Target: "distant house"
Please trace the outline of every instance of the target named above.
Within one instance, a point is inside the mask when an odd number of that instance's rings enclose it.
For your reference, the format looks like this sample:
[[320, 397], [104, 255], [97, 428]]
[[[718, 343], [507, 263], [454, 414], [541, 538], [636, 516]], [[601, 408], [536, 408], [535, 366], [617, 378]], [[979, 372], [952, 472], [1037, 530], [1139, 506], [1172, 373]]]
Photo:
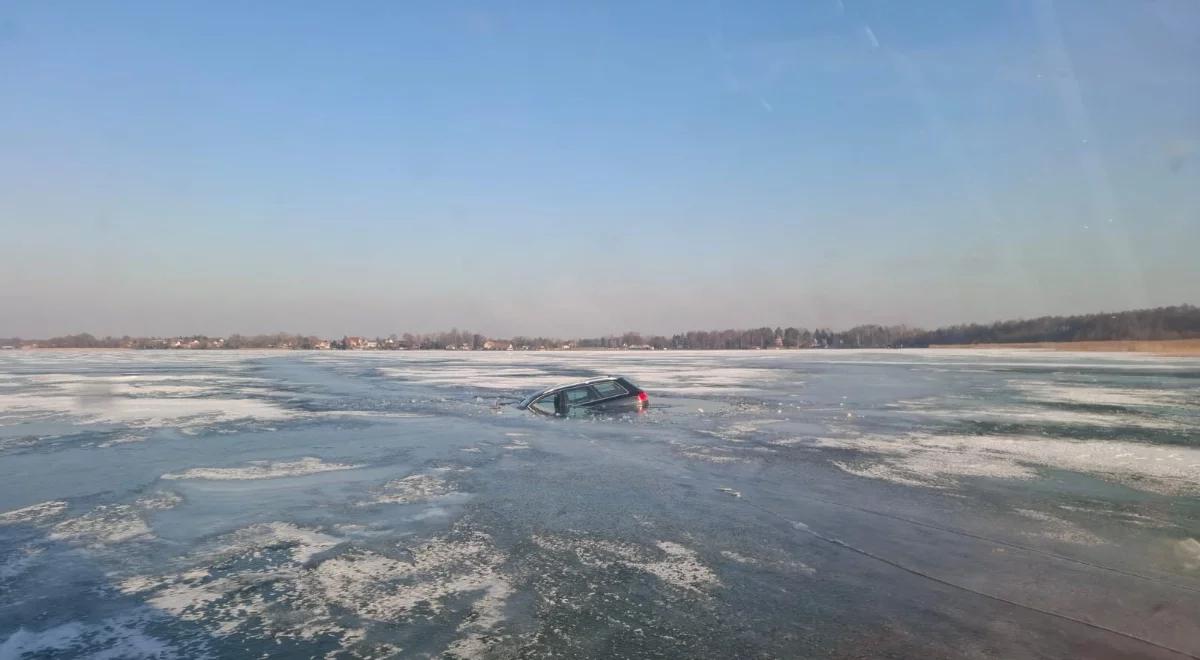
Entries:
[[363, 349], [367, 341], [364, 337], [356, 336], [345, 336], [343, 339], [343, 345], [346, 350], [356, 350]]

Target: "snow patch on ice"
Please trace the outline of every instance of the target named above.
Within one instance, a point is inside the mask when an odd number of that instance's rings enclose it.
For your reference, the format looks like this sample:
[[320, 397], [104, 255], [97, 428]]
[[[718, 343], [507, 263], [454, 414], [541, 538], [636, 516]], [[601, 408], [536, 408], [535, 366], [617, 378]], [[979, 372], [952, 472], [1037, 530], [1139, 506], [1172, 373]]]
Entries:
[[242, 467], [218, 468], [195, 468], [179, 473], [170, 473], [162, 475], [162, 479], [175, 480], [191, 479], [206, 480], [255, 480], [302, 476], [324, 472], [355, 469], [364, 467], [360, 464], [325, 463], [318, 457], [304, 457], [295, 461], [253, 461]]
[[462, 651], [481, 648], [484, 635], [503, 621], [503, 608], [514, 588], [500, 570], [505, 557], [493, 547], [489, 536], [482, 534], [473, 534], [460, 539], [439, 538], [408, 548], [406, 559], [397, 559], [366, 550], [356, 550], [323, 562], [303, 577], [299, 584], [301, 590], [312, 594], [317, 601], [342, 607], [360, 617], [378, 621], [400, 622], [408, 618], [418, 608], [439, 612], [445, 599], [460, 594], [479, 593], [472, 607], [475, 615], [458, 627], [463, 636], [450, 647]]
[[401, 479], [390, 481], [381, 488], [379, 494], [372, 500], [361, 503], [361, 505], [384, 504], [406, 504], [425, 501], [445, 496], [456, 492], [445, 480], [434, 474], [421, 473], [410, 475]]
[[112, 505], [102, 505], [80, 516], [63, 521], [53, 526], [47, 537], [52, 540], [59, 540], [93, 546], [104, 546], [136, 540], [147, 540], [153, 537], [150, 529], [135, 507], [127, 504], [116, 504]]
[[694, 550], [673, 541], [657, 541], [654, 548], [623, 542], [582, 537], [574, 538], [565, 536], [535, 535], [532, 541], [542, 549], [574, 555], [584, 565], [593, 568], [604, 569], [619, 565], [653, 575], [670, 587], [686, 591], [702, 593], [722, 585], [715, 573], [701, 561]]
[[732, 551], [721, 551], [721, 555], [730, 560], [743, 564], [754, 565], [759, 563], [758, 560], [748, 557]]
[[[202, 426], [233, 421], [270, 421], [286, 419], [303, 415], [259, 398], [230, 398], [226, 389], [230, 383], [240, 383], [247, 379], [231, 376], [211, 376], [196, 374], [181, 374], [169, 376], [114, 376], [104, 377], [64, 374], [47, 374], [31, 377], [31, 381], [40, 385], [36, 390], [13, 393], [0, 393], [0, 418], [33, 420], [65, 416], [81, 424], [105, 423], [144, 427], [165, 427]], [[200, 381], [200, 385], [176, 383], [187, 380]]]
[[42, 523], [63, 513], [67, 507], [67, 503], [63, 501], [48, 501], [0, 514], [0, 525], [21, 523], [34, 524]]
[[1159, 389], [1143, 389], [1110, 387], [1055, 383], [1043, 381], [1010, 381], [1010, 385], [1035, 400], [1041, 401], [1078, 404], [1145, 407], [1177, 406], [1188, 402], [1181, 392], [1170, 392]]
[[776, 446], [787, 447], [792, 447], [806, 444], [808, 441], [804, 438], [794, 437], [796, 438], [783, 438], [768, 440], [767, 444]]
[[835, 461], [834, 465], [848, 473], [908, 485], [943, 487], [957, 485], [957, 478], [976, 477], [1031, 479], [1037, 475], [1035, 467], [1039, 465], [1086, 473], [1135, 488], [1167, 494], [1200, 493], [1200, 448], [1158, 445], [1110, 440], [1071, 440], [1032, 436], [941, 436], [912, 433], [898, 436], [867, 436], [817, 439], [810, 442], [814, 447], [858, 450], [877, 455], [853, 461]]
[[1149, 516], [1133, 512], [1116, 510], [1110, 508], [1067, 505], [1057, 505], [1057, 508], [1065, 511], [1080, 512], [1092, 515], [1100, 515], [1118, 519], [1124, 524], [1155, 528], [1165, 528], [1174, 527], [1172, 523]]
[[956, 409], [910, 409], [906, 412], [935, 418], [1006, 423], [1020, 423], [1040, 425], [1046, 424], [1111, 428], [1115, 426], [1161, 430], [1178, 430], [1185, 427], [1175, 420], [1133, 414], [1088, 412], [1031, 406], [1014, 406], [1004, 407], [970, 408]]
[[1174, 543], [1174, 550], [1176, 555], [1180, 560], [1183, 567], [1189, 571], [1195, 571], [1200, 570], [1200, 541], [1194, 538], [1181, 539]]
[[173, 508], [182, 502], [183, 498], [174, 492], [168, 491], [159, 491], [144, 497], [140, 498], [135, 501], [135, 506], [147, 510], [165, 510]]
[[927, 486], [937, 488], [942, 486], [936, 480], [924, 479], [908, 476], [912, 472], [907, 468], [899, 468], [885, 463], [865, 464], [853, 464], [841, 461], [831, 461], [832, 465], [849, 474], [861, 477], [876, 479], [908, 486]]
[[1034, 535], [1070, 543], [1089, 545], [1099, 545], [1105, 543], [1103, 539], [1072, 522], [1044, 512], [1027, 509], [1016, 509], [1017, 513], [1022, 516], [1045, 524], [1046, 530]]
[[723, 439], [740, 442], [746, 438], [759, 432], [764, 426], [781, 423], [785, 420], [779, 419], [762, 419], [758, 420], [737, 422], [720, 428], [715, 430], [702, 430], [701, 433]]
[[[182, 502], [181, 496], [169, 491], [158, 491], [135, 500], [132, 504], [112, 504], [100, 505], [81, 515], [60, 521], [50, 526], [47, 535], [47, 539], [94, 547], [100, 547], [132, 541], [153, 539], [153, 535], [143, 516], [147, 512], [167, 510]], [[56, 501], [43, 503], [5, 514], [19, 521], [42, 525], [47, 524], [66, 510], [66, 502]]]
[[[317, 561], [316, 557], [345, 543], [341, 538], [279, 522], [246, 528], [216, 542], [214, 548], [191, 557], [194, 568], [165, 576], [133, 576], [121, 582], [121, 590], [180, 618], [203, 626], [213, 635], [221, 637], [242, 633], [305, 640], [327, 635], [340, 639], [343, 650], [352, 653], [365, 634], [363, 623], [401, 625], [444, 613], [458, 617], [461, 612], [446, 610], [445, 603], [474, 595], [469, 612], [457, 626], [458, 637], [445, 649], [450, 653], [474, 658], [484, 651], [504, 620], [504, 610], [515, 589], [501, 569], [507, 557], [495, 548], [490, 537], [481, 533], [455, 533], [422, 541], [387, 554], [378, 550], [352, 547]], [[286, 550], [282, 559], [271, 551]], [[267, 592], [275, 595], [270, 601], [262, 595]]]
[[746, 462], [748, 459], [740, 455], [732, 448], [704, 445], [684, 444], [677, 447], [678, 453], [685, 458], [719, 464], [724, 463]]

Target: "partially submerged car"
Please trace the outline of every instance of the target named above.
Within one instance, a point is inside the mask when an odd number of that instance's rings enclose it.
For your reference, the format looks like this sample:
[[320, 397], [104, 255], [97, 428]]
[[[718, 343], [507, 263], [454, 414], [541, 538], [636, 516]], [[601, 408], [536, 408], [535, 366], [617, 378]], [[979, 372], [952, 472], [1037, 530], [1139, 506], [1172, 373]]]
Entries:
[[555, 386], [533, 393], [517, 404], [517, 408], [545, 415], [564, 417], [581, 413], [607, 413], [640, 412], [649, 406], [648, 394], [622, 376], [603, 376], [573, 383]]

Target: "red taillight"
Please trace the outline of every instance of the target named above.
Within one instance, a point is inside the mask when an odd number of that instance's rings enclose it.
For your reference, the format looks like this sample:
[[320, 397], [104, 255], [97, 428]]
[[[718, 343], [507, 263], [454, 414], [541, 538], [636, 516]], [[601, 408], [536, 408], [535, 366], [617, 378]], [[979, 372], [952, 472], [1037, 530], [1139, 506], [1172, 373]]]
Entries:
[[643, 391], [639, 391], [637, 395], [638, 402], [644, 403], [648, 402], [648, 395]]

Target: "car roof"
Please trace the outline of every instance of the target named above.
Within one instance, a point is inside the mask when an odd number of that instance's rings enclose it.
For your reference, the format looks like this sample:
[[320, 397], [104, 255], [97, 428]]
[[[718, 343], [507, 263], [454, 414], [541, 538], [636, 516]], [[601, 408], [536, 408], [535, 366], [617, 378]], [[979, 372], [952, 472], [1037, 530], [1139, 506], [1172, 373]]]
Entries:
[[625, 380], [622, 376], [614, 375], [605, 375], [578, 381], [556, 385], [544, 389], [534, 394], [529, 398], [534, 398], [573, 387], [592, 384], [599, 382], [617, 380]]

